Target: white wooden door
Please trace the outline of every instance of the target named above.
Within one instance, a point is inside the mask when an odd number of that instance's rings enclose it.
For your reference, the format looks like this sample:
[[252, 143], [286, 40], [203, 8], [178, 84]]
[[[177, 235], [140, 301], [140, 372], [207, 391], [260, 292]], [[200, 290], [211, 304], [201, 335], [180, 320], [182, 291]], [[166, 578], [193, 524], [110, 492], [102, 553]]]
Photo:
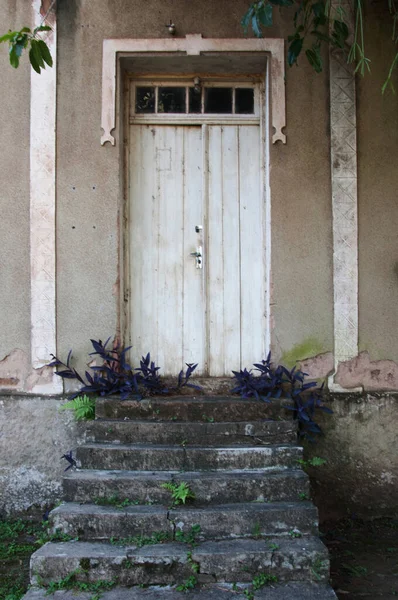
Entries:
[[[149, 351], [165, 374], [177, 374], [186, 362], [199, 362], [198, 373], [213, 376], [231, 375], [231, 371], [261, 360], [265, 351], [265, 269], [264, 206], [260, 173], [260, 129], [258, 125], [181, 125], [135, 124], [131, 126], [129, 231], [130, 253], [130, 339], [133, 346], [133, 361]], [[200, 247], [202, 256], [199, 269], [194, 254]]]

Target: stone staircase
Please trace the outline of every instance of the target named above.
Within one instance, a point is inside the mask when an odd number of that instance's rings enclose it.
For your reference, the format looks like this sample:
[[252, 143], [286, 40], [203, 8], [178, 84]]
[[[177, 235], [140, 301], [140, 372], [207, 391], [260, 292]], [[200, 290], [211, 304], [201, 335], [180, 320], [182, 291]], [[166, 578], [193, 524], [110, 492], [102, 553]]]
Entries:
[[[307, 476], [298, 465], [303, 450], [297, 445], [296, 425], [290, 420], [270, 420], [270, 406], [253, 401], [225, 397], [199, 399], [179, 397], [139, 401], [97, 400], [96, 420], [88, 423], [85, 443], [76, 450], [78, 469], [65, 474], [63, 484], [65, 502], [50, 512], [50, 530], [77, 540], [47, 543], [31, 557], [31, 588], [24, 600], [98, 598], [98, 593], [105, 600], [183, 598], [182, 590], [201, 600], [240, 600], [257, 598], [271, 600], [331, 600], [337, 598], [328, 584], [329, 562], [327, 550], [317, 536], [317, 509], [308, 501], [309, 485]], [[185, 505], [173, 505], [170, 492], [161, 484], [186, 482], [196, 499]], [[48, 589], [68, 588], [68, 578], [77, 581], [80, 590], [58, 591], [48, 594]]]

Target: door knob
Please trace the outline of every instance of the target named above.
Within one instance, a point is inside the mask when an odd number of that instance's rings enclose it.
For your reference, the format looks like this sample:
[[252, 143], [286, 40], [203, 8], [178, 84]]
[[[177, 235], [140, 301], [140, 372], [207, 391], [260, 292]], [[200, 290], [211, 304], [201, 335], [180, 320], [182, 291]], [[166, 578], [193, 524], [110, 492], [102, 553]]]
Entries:
[[202, 247], [200, 246], [198, 247], [197, 247], [196, 251], [189, 254], [194, 257], [195, 257], [196, 261], [196, 268], [198, 269], [202, 269]]

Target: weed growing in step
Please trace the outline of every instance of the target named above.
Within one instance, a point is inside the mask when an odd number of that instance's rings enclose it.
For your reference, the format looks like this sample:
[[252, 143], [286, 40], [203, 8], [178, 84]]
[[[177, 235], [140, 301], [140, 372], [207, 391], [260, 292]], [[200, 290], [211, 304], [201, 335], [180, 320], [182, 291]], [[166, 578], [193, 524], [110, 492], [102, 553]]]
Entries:
[[173, 505], [177, 505], [186, 504], [187, 500], [195, 500], [195, 495], [186, 482], [176, 483], [167, 483], [161, 484], [161, 487], [169, 491], [171, 494], [173, 502]]
[[323, 386], [317, 388], [317, 382], [305, 382], [306, 373], [294, 367], [290, 371], [282, 365], [274, 366], [271, 361], [271, 352], [266, 359], [253, 365], [255, 370], [245, 368], [238, 371], [233, 371], [235, 387], [230, 392], [238, 394], [243, 398], [252, 398], [270, 403], [274, 399], [288, 400], [291, 404], [283, 405], [283, 408], [293, 411], [293, 418], [299, 422], [299, 435], [314, 441], [314, 435], [323, 433], [320, 427], [314, 420], [315, 412], [319, 410], [328, 413], [334, 412], [322, 404]]
[[269, 545], [268, 546], [271, 551], [275, 551], [279, 550], [279, 545], [275, 543], [271, 542], [267, 544]]
[[298, 497], [300, 499], [298, 500], [304, 501], [309, 500], [309, 497], [307, 493], [299, 493]]
[[257, 591], [270, 584], [279, 582], [277, 576], [266, 573], [260, 573], [254, 577], [251, 584], [251, 588], [246, 588], [243, 592], [244, 596], [249, 600], [254, 600], [254, 591]]
[[89, 355], [98, 357], [102, 364], [89, 367], [93, 373], [85, 371], [84, 376], [80, 375], [71, 363], [72, 351], [70, 351], [65, 363], [54, 355], [51, 355], [53, 361], [47, 366], [59, 368], [56, 374], [62, 378], [75, 380], [81, 384], [80, 392], [73, 394], [72, 399], [82, 393], [104, 396], [119, 394], [122, 400], [132, 395], [141, 400], [145, 396], [174, 393], [186, 387], [201, 390], [199, 386], [190, 383], [190, 379], [198, 364], [186, 363], [187, 368], [185, 372], [181, 370], [177, 378], [176, 384], [170, 388], [166, 386], [159, 373], [160, 368], [152, 361], [149, 353], [141, 358], [139, 367], [135, 368], [127, 362], [127, 354], [131, 347], [123, 347], [110, 344], [111, 337], [104, 343], [100, 340], [90, 339], [94, 351]]
[[131, 546], [142, 547], [148, 545], [152, 545], [159, 544], [167, 542], [172, 541], [172, 536], [170, 532], [164, 531], [155, 532], [150, 536], [141, 535], [123, 538], [110, 538], [110, 542], [112, 545], [123, 546]]
[[194, 524], [191, 528], [191, 530], [187, 533], [182, 532], [184, 531], [178, 530], [175, 533], [175, 540], [179, 542], [189, 544], [193, 546], [196, 545], [196, 537], [201, 533], [201, 528], [199, 524]]
[[142, 502], [139, 500], [132, 500], [125, 498], [124, 500], [120, 499], [117, 495], [115, 495], [108, 497], [98, 497], [93, 500], [96, 505], [108, 506], [112, 506], [116, 508], [122, 509], [130, 506], [134, 506], [143, 504], [152, 506], [153, 502]]
[[210, 423], [214, 423], [214, 419], [213, 417], [209, 417], [205, 414], [202, 414], [202, 419], [207, 422]]
[[45, 530], [45, 526], [40, 523], [19, 519], [15, 520], [0, 521], [0, 598], [7, 600], [20, 600], [27, 590], [29, 582], [29, 558], [34, 551], [48, 541], [68, 541], [64, 538], [72, 539], [70, 537], [57, 531], [55, 534], [48, 534]]
[[260, 523], [256, 523], [253, 528], [252, 531], [252, 535], [254, 539], [260, 539], [262, 534], [261, 527]]
[[302, 533], [298, 530], [296, 529], [292, 529], [294, 530], [289, 531], [288, 535], [292, 538], [294, 539], [296, 538], [300, 538], [302, 537]]
[[87, 420], [93, 420], [95, 417], [95, 398], [85, 395], [76, 397], [62, 405], [59, 409], [60, 411], [65, 410], [74, 410], [74, 417], [76, 421]]
[[318, 557], [314, 562], [311, 568], [311, 571], [317, 581], [321, 581], [322, 579], [322, 572], [325, 568], [327, 565], [327, 561], [323, 560], [322, 558]]
[[194, 573], [198, 574], [200, 569], [200, 564], [193, 560], [191, 551], [190, 550], [187, 554], [187, 561]]
[[82, 592], [94, 593], [89, 600], [99, 600], [101, 593], [111, 589], [117, 585], [117, 580], [115, 579], [109, 581], [105, 580], [90, 582], [78, 581], [77, 576], [85, 571], [81, 569], [77, 569], [58, 581], [48, 582], [46, 594], [51, 594], [61, 590], [72, 590]]
[[189, 590], [194, 589], [198, 582], [195, 576], [190, 576], [189, 578], [182, 583], [177, 586], [176, 585], [176, 590], [180, 592], [188, 592]]
[[275, 583], [279, 582], [277, 576], [266, 573], [260, 573], [254, 577], [252, 583], [253, 588], [255, 591], [259, 590], [265, 586], [271, 584], [271, 583]]
[[327, 460], [323, 458], [316, 456], [308, 460], [301, 459], [296, 462], [303, 468], [314, 467], [319, 467], [324, 465], [327, 464]]

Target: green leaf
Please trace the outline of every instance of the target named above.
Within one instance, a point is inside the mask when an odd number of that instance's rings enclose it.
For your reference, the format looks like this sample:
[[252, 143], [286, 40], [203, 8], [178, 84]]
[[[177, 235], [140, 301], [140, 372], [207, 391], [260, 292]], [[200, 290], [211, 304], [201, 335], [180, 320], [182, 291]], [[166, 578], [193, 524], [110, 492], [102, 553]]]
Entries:
[[27, 27], [23, 27], [20, 31], [20, 33], [31, 33], [31, 29]]
[[322, 58], [321, 58], [319, 46], [313, 46], [313, 47], [306, 50], [306, 55], [309, 62], [316, 72], [318, 73], [322, 72], [323, 68]]
[[20, 58], [25, 47], [23, 44], [15, 44], [15, 49], [16, 55]]
[[50, 31], [53, 29], [50, 26], [44, 25], [42, 25], [34, 29], [34, 36], [37, 32]]
[[1, 37], [0, 38], [0, 43], [9, 41], [15, 36], [16, 32], [12, 32], [11, 29], [9, 32]]
[[246, 33], [247, 33], [249, 25], [251, 21], [253, 14], [253, 7], [250, 7], [248, 11], [246, 12], [241, 21], [241, 24], [245, 32]]
[[252, 18], [251, 24], [252, 26], [253, 31], [257, 38], [258, 37], [262, 37], [262, 33], [260, 28], [258, 19], [257, 14], [254, 14]]
[[319, 31], [315, 30], [311, 31], [311, 34], [315, 36], [318, 40], [323, 41], [327, 43], [330, 43], [331, 39], [329, 36]]
[[273, 5], [285, 7], [292, 6], [294, 2], [293, 0], [269, 0]]
[[341, 48], [345, 48], [345, 44], [349, 34], [348, 26], [343, 22], [336, 19], [333, 24], [333, 31], [332, 38], [333, 44]]
[[273, 22], [273, 8], [271, 4], [266, 4], [261, 7], [257, 12], [257, 16], [262, 25], [268, 27], [272, 26]]
[[9, 54], [9, 59], [11, 66], [15, 67], [13, 68], [18, 68], [19, 64], [19, 57], [17, 53], [16, 46], [17, 45], [13, 45], [10, 47]]
[[30, 63], [33, 69], [39, 74], [41, 73], [41, 69], [38, 63], [37, 62], [36, 56], [34, 52], [32, 46], [29, 51], [29, 57]]
[[45, 64], [42, 56], [40, 47], [38, 41], [33, 39], [32, 41], [31, 39], [31, 48], [34, 54], [36, 60], [36, 64], [41, 68], [45, 68]]
[[95, 399], [91, 398], [86, 395], [82, 395], [84, 396], [79, 396], [67, 402], [58, 409], [61, 410], [73, 410], [75, 419], [79, 421], [80, 420], [90, 420], [94, 419], [95, 415]]
[[41, 54], [42, 57], [45, 62], [50, 67], [54, 66], [53, 65], [53, 60], [49, 49], [46, 43], [42, 40], [38, 40], [37, 44], [38, 44]]
[[324, 18], [326, 17], [325, 12], [325, 6], [324, 2], [320, 1], [318, 1], [312, 5], [312, 10], [316, 18]]
[[297, 63], [298, 56], [300, 55], [303, 45], [303, 38], [299, 37], [296, 37], [290, 44], [288, 50], [288, 62], [289, 66], [291, 66], [296, 63]]

